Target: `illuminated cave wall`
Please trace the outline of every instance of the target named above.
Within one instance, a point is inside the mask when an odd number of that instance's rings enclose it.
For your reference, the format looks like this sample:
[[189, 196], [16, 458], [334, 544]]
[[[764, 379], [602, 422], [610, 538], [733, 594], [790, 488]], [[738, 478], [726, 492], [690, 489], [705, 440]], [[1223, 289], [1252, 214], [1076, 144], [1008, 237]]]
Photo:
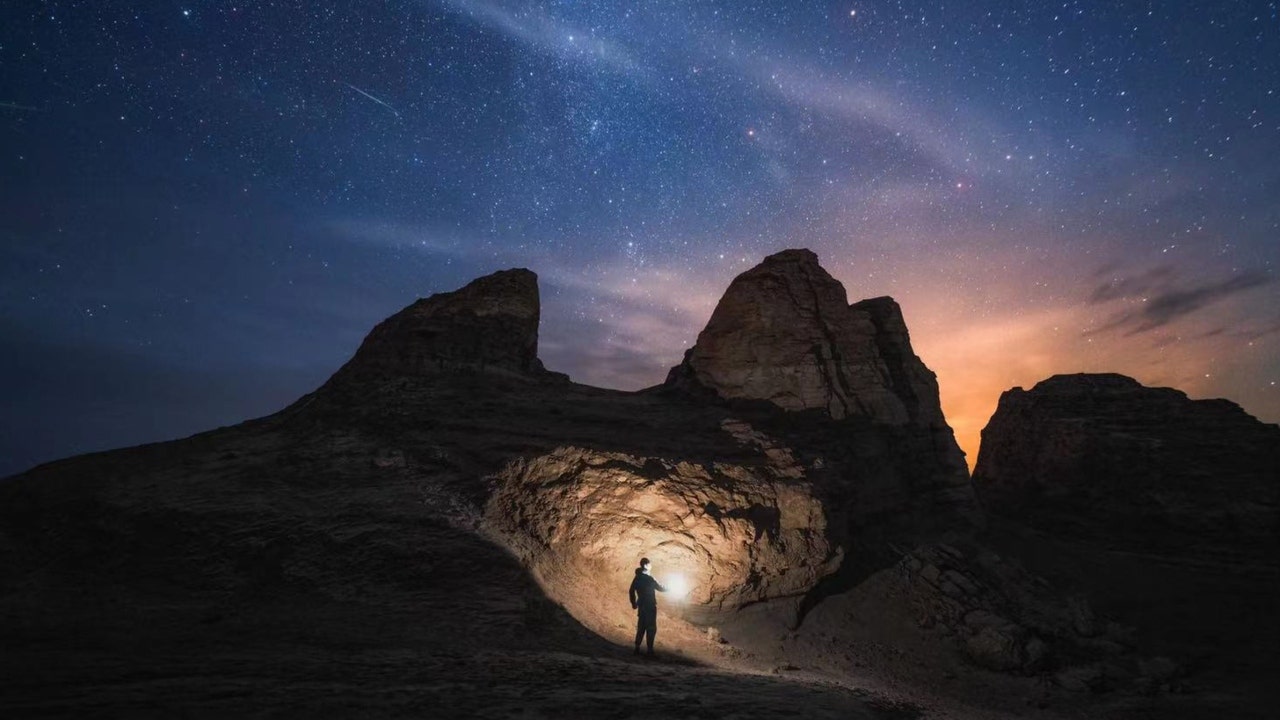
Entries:
[[[829, 541], [823, 508], [804, 481], [768, 467], [749, 468], [719, 463], [712, 467], [565, 447], [547, 455], [516, 462], [495, 477], [497, 487], [486, 509], [486, 525], [520, 557], [549, 595], [583, 623], [606, 636], [624, 636], [635, 623], [625, 596], [640, 557], [650, 557], [655, 577], [669, 585], [681, 575], [688, 587], [682, 607], [696, 609], [705, 618], [757, 601], [801, 596], [838, 567], [841, 551]], [[669, 592], [659, 603], [669, 611], [681, 605]]]

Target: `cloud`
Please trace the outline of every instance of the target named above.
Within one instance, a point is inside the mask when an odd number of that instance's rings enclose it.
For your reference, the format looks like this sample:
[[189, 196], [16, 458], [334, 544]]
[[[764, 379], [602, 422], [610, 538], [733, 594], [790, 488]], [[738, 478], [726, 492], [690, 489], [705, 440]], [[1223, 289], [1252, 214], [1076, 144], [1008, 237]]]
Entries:
[[[1091, 304], [1103, 303], [1113, 300], [1145, 296], [1157, 291], [1159, 287], [1171, 281], [1175, 270], [1170, 266], [1165, 265], [1154, 268], [1138, 275], [1125, 277], [1115, 276], [1097, 286], [1088, 299]], [[1111, 268], [1099, 272], [1100, 276], [1115, 269]]]
[[936, 163], [953, 170], [974, 170], [966, 162], [968, 157], [963, 144], [921, 108], [868, 82], [854, 83], [826, 80], [816, 68], [793, 64], [755, 62], [743, 57], [738, 64], [748, 75], [788, 103], [806, 109], [825, 113], [843, 120], [865, 123], [901, 138]]
[[[771, 52], [768, 48], [743, 48], [740, 39], [705, 31], [695, 35], [678, 23], [669, 23], [660, 29], [637, 27], [632, 35], [641, 38], [631, 43], [603, 36], [597, 28], [579, 29], [534, 7], [512, 9], [491, 0], [443, 0], [445, 5], [476, 23], [537, 51], [565, 61], [609, 69], [638, 81], [654, 83], [664, 93], [670, 92], [666, 81], [692, 65], [725, 67], [743, 97], [763, 91], [787, 106], [827, 115], [845, 123], [863, 124], [893, 136], [936, 164], [960, 173], [989, 172], [993, 167], [984, 146], [972, 146], [954, 128], [961, 123], [972, 137], [995, 138], [1007, 135], [985, 119], [969, 114], [958, 124], [956, 118], [943, 118], [898, 93], [887, 90], [887, 84], [868, 81], [852, 82], [828, 78], [818, 66], [794, 60], [782, 62], [775, 58], [792, 53]], [[1013, 168], [1001, 166], [1002, 173]]]
[[647, 75], [645, 68], [621, 45], [599, 36], [592, 30], [576, 29], [556, 20], [536, 8], [508, 9], [501, 4], [484, 0], [444, 0], [444, 4], [454, 9], [479, 25], [499, 32], [536, 50], [564, 60], [597, 64], [631, 76], [642, 77]]
[[343, 218], [324, 221], [320, 227], [334, 234], [340, 239], [394, 249], [413, 249], [461, 256], [470, 253], [469, 247], [430, 228], [414, 224], [363, 218]]
[[1122, 300], [1138, 301], [1138, 307], [1117, 312], [1100, 327], [1092, 330], [1091, 335], [1117, 330], [1126, 336], [1137, 335], [1155, 330], [1225, 299], [1271, 283], [1276, 278], [1262, 271], [1249, 271], [1224, 279], [1187, 286], [1167, 268], [1158, 268], [1135, 277], [1117, 279], [1096, 288], [1089, 298], [1092, 305]]

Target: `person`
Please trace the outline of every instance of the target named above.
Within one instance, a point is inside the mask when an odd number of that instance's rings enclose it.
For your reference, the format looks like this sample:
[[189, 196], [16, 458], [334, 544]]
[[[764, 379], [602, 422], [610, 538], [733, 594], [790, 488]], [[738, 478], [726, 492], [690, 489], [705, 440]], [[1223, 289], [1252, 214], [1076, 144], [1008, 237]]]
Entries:
[[639, 566], [635, 571], [635, 576], [629, 590], [629, 596], [632, 608], [638, 610], [638, 618], [634, 654], [640, 654], [640, 646], [643, 639], [647, 640], [647, 654], [651, 657], [654, 653], [653, 645], [656, 633], [656, 622], [657, 608], [655, 591], [665, 593], [666, 589], [650, 575], [650, 559], [642, 558]]

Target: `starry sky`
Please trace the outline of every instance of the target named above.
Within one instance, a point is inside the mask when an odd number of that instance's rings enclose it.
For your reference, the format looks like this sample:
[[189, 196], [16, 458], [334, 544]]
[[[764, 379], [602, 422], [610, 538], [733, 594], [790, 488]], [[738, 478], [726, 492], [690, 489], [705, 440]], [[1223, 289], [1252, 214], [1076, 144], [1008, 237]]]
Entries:
[[373, 324], [412, 301], [508, 266], [538, 271], [543, 295], [541, 355], [548, 366], [589, 384], [633, 390], [660, 382], [695, 338], [730, 279], [779, 249], [809, 246], [855, 299], [891, 294], [903, 307], [916, 351], [938, 375], [945, 412], [971, 462], [1001, 391], [1062, 372], [1115, 371], [1202, 397], [1228, 397], [1267, 422], [1280, 420], [1280, 12], [1275, 2], [877, 2], [382, 0], [367, 2], [23, 2], [0, 5], [0, 476], [65, 455], [176, 437], [272, 412], [320, 384], [350, 356]]

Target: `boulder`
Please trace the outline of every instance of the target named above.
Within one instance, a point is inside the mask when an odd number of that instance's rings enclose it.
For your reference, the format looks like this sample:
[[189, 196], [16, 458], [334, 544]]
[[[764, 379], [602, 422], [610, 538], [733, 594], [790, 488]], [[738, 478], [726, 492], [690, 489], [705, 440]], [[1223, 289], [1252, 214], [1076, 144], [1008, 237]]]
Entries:
[[[1085, 598], [1061, 593], [1043, 578], [1027, 572], [1019, 563], [994, 553], [971, 539], [959, 545], [937, 543], [918, 546], [903, 556], [894, 569], [915, 617], [923, 618], [922, 626], [938, 629], [943, 635], [954, 637], [964, 655], [977, 666], [1004, 672], [1034, 673], [1068, 658], [1096, 659], [1101, 656], [1127, 655], [1125, 650], [1103, 653], [1098, 650], [1092, 611]], [[1089, 617], [1090, 625], [1081, 628], [1080, 617]]]
[[966, 640], [965, 649], [970, 659], [980, 666], [999, 671], [1012, 671], [1021, 669], [1027, 660], [1025, 648], [1027, 641], [1025, 631], [1017, 625], [1010, 624], [1001, 626], [988, 626]]

